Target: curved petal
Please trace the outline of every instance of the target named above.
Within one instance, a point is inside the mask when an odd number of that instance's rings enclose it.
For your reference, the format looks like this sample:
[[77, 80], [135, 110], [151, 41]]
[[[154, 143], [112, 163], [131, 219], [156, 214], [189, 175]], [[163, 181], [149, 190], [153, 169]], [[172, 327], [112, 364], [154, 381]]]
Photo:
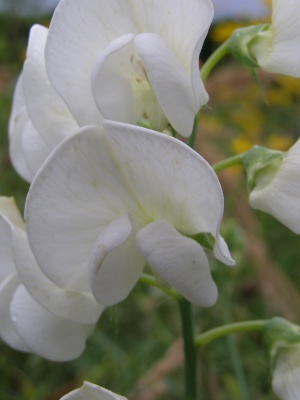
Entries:
[[249, 199], [251, 207], [263, 211], [272, 215], [295, 233], [300, 234], [300, 206], [299, 202], [300, 194], [300, 164], [299, 160], [300, 144], [300, 140], [298, 140], [294, 146], [289, 150], [277, 172], [273, 179], [266, 185], [263, 173], [263, 171], [261, 177], [256, 178], [256, 185], [254, 189], [250, 194], [250, 198]]
[[92, 247], [102, 230], [121, 214], [134, 211], [137, 206], [135, 200], [129, 191], [120, 166], [115, 156], [111, 151], [109, 143], [103, 132], [98, 127], [86, 127], [56, 148], [32, 184], [27, 198], [25, 215], [29, 242], [37, 262], [40, 267], [50, 279], [60, 287], [66, 287], [81, 291], [90, 291], [88, 264]]
[[129, 216], [125, 214], [116, 219], [102, 231], [93, 248], [90, 264], [90, 280], [93, 293], [97, 300], [103, 304], [109, 306], [119, 302], [126, 298], [137, 281], [145, 265], [145, 261], [140, 255], [136, 248], [132, 233], [133, 228]]
[[94, 97], [97, 105], [104, 117], [115, 121], [131, 123], [135, 124], [143, 118], [147, 118], [152, 126], [156, 129], [161, 131], [166, 128], [168, 122], [149, 83], [148, 78], [141, 60], [136, 51], [133, 40], [134, 35], [129, 34], [121, 37], [111, 42], [107, 49], [101, 53], [94, 67], [92, 81]]
[[52, 147], [45, 143], [39, 133], [35, 128], [30, 120], [28, 120], [23, 128], [21, 142], [22, 150], [24, 158], [29, 169], [31, 173], [32, 179], [40, 168], [52, 149]]
[[192, 131], [195, 115], [199, 110], [200, 106], [208, 101], [208, 96], [204, 90], [201, 99], [201, 104], [196, 104], [194, 94], [190, 77], [182, 67], [174, 54], [162, 37], [151, 33], [146, 33], [135, 36], [134, 42], [140, 57], [146, 70], [148, 78], [160, 104], [167, 118], [175, 129], [184, 136], [189, 136]]
[[122, 396], [116, 394], [102, 387], [96, 385], [89, 382], [84, 382], [83, 386], [80, 388], [75, 390], [64, 396], [59, 400], [126, 400], [126, 398]]
[[31, 120], [35, 128], [46, 143], [50, 146], [50, 150], [67, 136], [75, 131], [79, 128], [68, 108], [50, 84], [46, 71], [44, 50], [48, 32], [48, 28], [38, 25], [31, 27], [26, 59], [23, 70], [23, 89], [27, 110]]
[[85, 347], [86, 340], [95, 326], [91, 325], [81, 325], [56, 316], [48, 312], [32, 299], [26, 290], [24, 286], [20, 286], [15, 293], [11, 306], [12, 317], [15, 325], [21, 337], [24, 341], [36, 354], [47, 359], [55, 361], [70, 361], [80, 356]]
[[1, 216], [5, 216], [8, 220], [16, 226], [23, 229], [24, 227], [24, 222], [19, 210], [13, 197], [8, 197], [0, 196], [0, 214]]
[[50, 27], [45, 54], [48, 75], [51, 83], [67, 104], [80, 126], [92, 124], [101, 125], [102, 118], [94, 102], [90, 80], [93, 67], [99, 55], [114, 39], [127, 33], [136, 33], [135, 20], [130, 0], [85, 0], [84, 5], [81, 0], [63, 0], [59, 4], [55, 12]]
[[282, 74], [298, 78], [300, 77], [300, 55], [298, 50], [300, 37], [300, 20], [299, 22], [300, 5], [300, 1], [289, 0], [285, 1], [279, 0], [273, 0], [272, 5], [272, 23], [269, 30], [261, 33], [255, 41], [251, 49], [259, 64], [263, 69], [269, 72]]
[[26, 107], [23, 93], [22, 80], [22, 74], [20, 74], [16, 86], [14, 94], [12, 106], [12, 110], [10, 116], [8, 129], [9, 133], [9, 152], [11, 161], [14, 168], [21, 177], [27, 181], [31, 182], [33, 175], [28, 166], [25, 158], [24, 157], [22, 145], [22, 136], [24, 127], [29, 119]]
[[300, 372], [300, 345], [296, 346], [292, 346], [279, 349], [278, 354], [276, 358], [274, 370], [272, 380], [272, 388], [274, 392], [280, 400], [300, 400], [300, 382], [299, 378]]
[[9, 276], [16, 273], [16, 270], [13, 258], [13, 245], [11, 229], [11, 224], [9, 220], [2, 214], [0, 209], [0, 269], [0, 282], [5, 279]]
[[1, 321], [0, 328], [0, 337], [11, 347], [17, 350], [27, 352], [31, 350], [24, 342], [21, 338], [16, 329], [13, 322], [10, 311], [10, 304], [13, 298], [14, 294], [16, 290], [19, 286], [20, 282], [16, 274], [13, 274], [5, 279], [0, 285], [0, 317]]
[[[186, 73], [191, 74], [192, 80], [197, 77], [199, 80], [199, 53], [205, 37], [213, 18], [213, 6], [211, 0], [155, 0], [149, 1], [132, 0], [132, 3], [136, 17], [136, 19], [139, 23], [139, 33], [153, 33], [162, 37], [175, 55]], [[197, 49], [197, 55], [194, 54]]]
[[222, 236], [218, 235], [217, 237], [216, 235], [216, 242], [213, 251], [213, 253], [216, 258], [217, 259], [223, 263], [227, 265], [232, 266], [236, 265], [236, 263], [232, 258], [227, 244]]
[[[158, 219], [167, 221], [179, 231], [191, 236], [203, 232], [210, 232], [216, 239], [219, 235], [219, 227], [223, 215], [224, 203], [222, 190], [218, 178], [209, 164], [197, 153], [181, 142], [171, 137], [142, 128], [106, 121], [104, 126], [109, 138], [110, 145], [116, 156], [131, 189], [142, 206], [147, 217], [145, 224]], [[223, 246], [218, 245], [221, 253], [225, 250]], [[225, 259], [228, 255], [226, 249], [224, 255]]]
[[136, 235], [136, 241], [138, 248], [151, 268], [186, 298], [191, 302], [201, 306], [208, 307], [214, 305], [217, 299], [217, 288], [211, 276], [208, 261], [204, 251], [200, 245], [195, 241], [180, 234], [169, 224], [164, 221], [156, 221], [141, 229]]
[[178, 230], [188, 235], [207, 232], [218, 238], [220, 222], [223, 214], [223, 196], [220, 184], [213, 170], [201, 156], [176, 139], [146, 129], [108, 121], [105, 125], [107, 136], [96, 127], [88, 127], [68, 139], [53, 152], [36, 177], [30, 189], [26, 204], [26, 215], [28, 239], [38, 264], [48, 277], [59, 286], [82, 291], [90, 290], [87, 268], [91, 250], [99, 235], [110, 223], [120, 215], [127, 213], [133, 215], [140, 227], [158, 219], [167, 221]]
[[17, 229], [13, 229], [13, 234], [14, 248], [13, 246], [15, 264], [20, 278], [22, 282], [30, 294], [39, 304], [50, 312], [60, 317], [65, 318], [74, 322], [85, 324], [92, 324], [97, 322], [104, 308], [94, 298], [91, 293], [75, 291], [71, 289], [59, 287], [51, 282], [42, 272], [39, 268], [33, 256], [26, 237], [26, 233]]
[[120, 37], [111, 42], [109, 46], [101, 53], [94, 66], [92, 74], [92, 90], [95, 101], [101, 113], [105, 118], [128, 123], [134, 122], [133, 111], [133, 104], [131, 84], [129, 80], [124, 73], [124, 58], [128, 55], [127, 46], [132, 40], [134, 35], [128, 34]]

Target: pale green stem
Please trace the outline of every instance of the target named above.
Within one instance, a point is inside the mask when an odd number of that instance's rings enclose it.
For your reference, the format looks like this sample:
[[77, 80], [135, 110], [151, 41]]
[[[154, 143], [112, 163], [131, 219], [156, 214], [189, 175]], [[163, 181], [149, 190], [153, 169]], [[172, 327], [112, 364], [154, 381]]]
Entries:
[[240, 154], [230, 157], [212, 165], [212, 169], [213, 168], [215, 172], [219, 172], [223, 170], [232, 166], [241, 164], [242, 163], [242, 159], [245, 153], [240, 153]]
[[203, 82], [205, 82], [209, 75], [212, 70], [217, 64], [225, 55], [229, 54], [229, 40], [227, 40], [220, 46], [217, 49], [206, 61], [203, 65], [201, 69], [201, 77]]
[[178, 303], [179, 305], [181, 318], [182, 328], [182, 332], [184, 347], [185, 362], [184, 363], [184, 381], [185, 393], [184, 400], [198, 400], [198, 392], [197, 369], [197, 353], [194, 338], [195, 333], [194, 320], [193, 307], [191, 303], [186, 299], [182, 298]]
[[196, 139], [198, 128], [199, 115], [198, 113], [195, 117], [194, 122], [193, 129], [191, 134], [188, 140], [188, 146], [194, 149]]
[[171, 297], [175, 300], [181, 300], [182, 298], [181, 296], [175, 289], [171, 288], [167, 288], [157, 282], [157, 281], [153, 276], [146, 274], [142, 274], [139, 278], [139, 282], [140, 282], [149, 286], [155, 287], [159, 289], [166, 294]]
[[205, 345], [221, 337], [232, 334], [246, 332], [257, 331], [261, 331], [268, 320], [255, 320], [253, 321], [248, 321], [228, 324], [212, 329], [201, 334], [195, 338], [195, 346], [198, 347]]

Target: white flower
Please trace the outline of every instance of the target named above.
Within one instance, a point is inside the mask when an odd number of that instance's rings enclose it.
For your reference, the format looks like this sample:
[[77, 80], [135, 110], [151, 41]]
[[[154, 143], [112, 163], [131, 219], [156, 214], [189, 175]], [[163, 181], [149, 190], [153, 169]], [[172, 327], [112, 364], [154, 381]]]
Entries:
[[55, 12], [51, 23], [45, 52], [46, 66], [50, 82], [66, 103], [80, 126], [92, 124], [100, 125], [103, 118], [123, 122], [135, 124], [143, 117], [148, 118], [153, 128], [160, 131], [167, 127], [167, 120], [182, 135], [189, 136], [192, 130], [194, 117], [201, 106], [207, 102], [208, 98], [199, 74], [199, 53], [213, 17], [213, 8], [210, 0], [87, 0], [61, 0]]
[[[29, 247], [24, 229], [24, 224], [14, 201], [10, 198], [0, 197], [0, 316], [1, 320], [0, 329], [0, 336], [9, 346], [22, 351], [31, 351], [45, 358], [57, 361], [67, 361], [78, 357], [84, 349], [86, 340], [92, 331], [97, 320], [103, 308], [92, 299], [84, 298], [84, 294], [69, 290], [63, 290], [52, 283], [41, 271], [37, 266]], [[29, 292], [33, 286], [36, 296], [35, 300]], [[77, 315], [85, 313], [80, 321]]]
[[273, 390], [280, 400], [300, 400], [300, 345], [299, 344], [295, 345], [288, 345], [280, 347], [276, 355], [272, 381], [272, 388]]
[[13, 165], [17, 172], [26, 180], [30, 182], [52, 149], [67, 136], [75, 132], [79, 127], [74, 118], [63, 101], [51, 85], [48, 79], [45, 67], [45, 57], [44, 55], [45, 45], [48, 33], [48, 28], [36, 25], [31, 28], [26, 58], [22, 72], [18, 80], [15, 91], [9, 124], [10, 156]]
[[205, 306], [211, 306], [217, 299], [217, 289], [211, 277], [207, 257], [203, 249], [192, 237], [200, 233], [208, 233], [215, 238], [214, 255], [228, 265], [234, 265], [226, 244], [218, 232], [223, 213], [223, 194], [218, 180], [213, 170], [201, 156], [176, 139], [138, 127], [106, 121], [102, 130], [97, 127], [86, 127], [57, 147], [34, 179], [26, 203], [26, 215], [28, 239], [38, 264], [49, 278], [61, 288], [71, 288], [76, 291], [91, 292], [100, 303], [108, 306], [125, 299], [138, 279], [146, 263], [169, 284], [190, 301]]
[[250, 46], [250, 51], [261, 68], [268, 72], [281, 74], [299, 78], [300, 76], [300, 54], [299, 50], [300, 32], [300, 0], [273, 0], [272, 5], [272, 22], [269, 28], [260, 32], [252, 42]]
[[250, 205], [254, 208], [263, 211], [272, 215], [282, 223], [296, 233], [300, 235], [300, 204], [299, 200], [300, 196], [300, 139], [283, 156], [283, 158], [257, 172], [254, 179], [254, 188], [250, 194]]
[[122, 396], [116, 394], [102, 387], [96, 385], [89, 382], [84, 382], [83, 386], [79, 389], [75, 390], [64, 396], [59, 400], [126, 400], [126, 398]]
[[16, 86], [9, 126], [10, 154], [14, 167], [23, 178], [30, 182], [49, 154], [65, 137], [74, 133], [79, 127], [95, 124], [101, 126], [103, 118], [136, 124], [142, 118], [148, 118], [154, 129], [163, 130], [169, 121], [177, 131], [187, 137], [191, 132], [195, 115], [208, 98], [200, 77], [198, 56], [213, 16], [211, 0], [167, 0], [161, 1], [137, 0], [133, 1], [115, 0], [86, 0], [83, 5], [81, 0], [61, 0], [52, 21], [49, 33], [47, 28], [38, 25], [32, 26], [24, 67]]

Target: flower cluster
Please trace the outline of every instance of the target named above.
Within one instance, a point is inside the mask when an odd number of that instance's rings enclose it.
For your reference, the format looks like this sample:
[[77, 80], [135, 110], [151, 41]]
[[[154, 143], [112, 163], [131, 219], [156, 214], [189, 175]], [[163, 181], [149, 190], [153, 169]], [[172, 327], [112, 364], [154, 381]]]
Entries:
[[[216, 303], [218, 291], [211, 274], [208, 253], [228, 266], [235, 263], [219, 230], [224, 210], [223, 193], [218, 179], [212, 167], [195, 151], [169, 134], [169, 128], [187, 138], [193, 130], [195, 116], [208, 99], [199, 71], [199, 55], [213, 16], [211, 0], [61, 0], [55, 12], [49, 28], [36, 25], [31, 29], [25, 64], [17, 82], [9, 125], [10, 155], [15, 170], [31, 184], [26, 201], [24, 222], [12, 198], [0, 197], [0, 337], [15, 349], [34, 352], [43, 357], [58, 361], [72, 360], [80, 355], [104, 308], [126, 299], [147, 265], [160, 284], [176, 289], [178, 295], [199, 306], [208, 307]], [[254, 151], [245, 155], [242, 160], [248, 175], [251, 190], [250, 206], [271, 213], [295, 232], [300, 234], [299, 140], [287, 153]], [[273, 0], [272, 24], [248, 29], [235, 33], [229, 46], [234, 54], [252, 68], [260, 67], [270, 72], [300, 77], [300, 58], [293, 48], [300, 35], [299, 19], [296, 12], [300, 9], [300, 0], [289, 0], [290, 9], [280, 0]], [[86, 382], [83, 387], [67, 395], [63, 399], [127, 399]], [[280, 373], [274, 372], [273, 390], [284, 399], [293, 398], [286, 390], [282, 391]], [[278, 357], [275, 370], [282, 371], [282, 357]], [[204, 246], [204, 237], [209, 239], [209, 248]]]
[[[213, 15], [211, 0], [161, 1], [88, 0], [84, 5], [78, 0], [62, 0], [56, 10], [49, 29], [38, 25], [31, 29], [26, 59], [16, 87], [9, 127], [11, 160], [19, 174], [31, 184], [25, 207], [26, 227], [22, 221], [22, 229], [0, 209], [3, 232], [8, 229], [11, 233], [2, 246], [10, 246], [10, 270], [3, 278], [14, 276], [19, 285], [10, 288], [4, 311], [11, 328], [22, 340], [24, 350], [31, 350], [47, 358], [61, 361], [77, 357], [81, 352], [103, 309], [126, 298], [147, 264], [156, 275], [190, 301], [201, 306], [212, 306], [217, 300], [217, 288], [211, 276], [206, 250], [196, 241], [200, 234], [209, 235], [213, 241], [212, 250], [216, 258], [228, 265], [234, 264], [227, 247], [219, 232], [224, 206], [222, 190], [214, 171], [202, 157], [180, 141], [162, 133], [132, 125], [145, 118], [151, 127], [163, 131], [169, 124], [185, 137], [191, 133], [195, 115], [208, 98], [200, 77], [198, 59], [201, 48]], [[41, 318], [38, 331], [32, 318]]]
[[11, 160], [16, 169], [24, 179], [31, 181], [45, 159], [55, 146], [81, 127], [88, 125], [102, 126], [103, 118], [134, 124], [145, 118], [154, 130], [162, 131], [170, 123], [181, 135], [190, 136], [195, 115], [208, 98], [199, 74], [199, 54], [213, 16], [211, 0], [159, 1], [88, 0], [84, 4], [79, 0], [62, 0], [54, 13], [50, 29], [37, 25], [31, 29], [25, 64], [17, 84], [9, 127]]

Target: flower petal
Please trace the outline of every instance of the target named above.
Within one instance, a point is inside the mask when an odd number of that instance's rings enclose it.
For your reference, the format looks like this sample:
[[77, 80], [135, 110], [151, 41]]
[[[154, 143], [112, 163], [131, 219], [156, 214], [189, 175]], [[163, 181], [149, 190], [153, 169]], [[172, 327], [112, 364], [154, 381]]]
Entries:
[[84, 292], [80, 292], [67, 288], [62, 288], [52, 283], [42, 272], [39, 268], [33, 256], [26, 237], [26, 233], [13, 228], [14, 252], [14, 257], [15, 263], [20, 279], [30, 294], [39, 304], [52, 313], [60, 317], [65, 318], [78, 323], [87, 324], [96, 323], [104, 308], [104, 307], [97, 302], [90, 293]]
[[6, 216], [10, 217], [14, 220], [21, 225], [20, 216], [16, 207], [14, 203], [13, 199], [6, 198], [0, 197], [0, 282], [5, 279], [9, 276], [16, 273], [16, 270], [13, 258], [13, 244], [11, 228], [11, 223]]
[[55, 361], [68, 361], [79, 357], [84, 349], [86, 340], [94, 327], [93, 325], [81, 325], [56, 316], [47, 311], [34, 301], [26, 290], [24, 286], [20, 286], [15, 293], [11, 306], [12, 317], [15, 325], [20, 335], [24, 341], [36, 354], [47, 359]]
[[92, 89], [94, 98], [97, 105], [103, 116], [108, 119], [112, 119], [120, 122], [135, 123], [133, 115], [133, 111], [131, 83], [124, 74], [124, 59], [128, 53], [127, 46], [131, 42], [134, 35], [128, 34], [120, 37], [111, 42], [109, 46], [101, 53], [94, 66], [92, 76]]
[[48, 75], [51, 83], [64, 100], [75, 117], [80, 126], [93, 124], [101, 125], [102, 118], [94, 102], [90, 80], [93, 67], [100, 53], [109, 45], [111, 41], [124, 34], [136, 32], [133, 11], [129, 0], [85, 0], [84, 7], [81, 0], [62, 0], [54, 13], [49, 32], [46, 49], [46, 62]]
[[250, 194], [250, 198], [249, 199], [251, 207], [269, 213], [294, 232], [300, 235], [300, 206], [299, 202], [300, 194], [300, 164], [299, 160], [300, 146], [300, 139], [290, 149], [284, 158], [282, 163], [273, 179], [266, 185], [263, 179], [263, 171], [262, 174], [262, 180], [257, 179], [255, 188]]
[[23, 93], [22, 80], [22, 73], [18, 79], [15, 90], [13, 100], [12, 109], [9, 121], [9, 152], [11, 161], [14, 168], [22, 178], [29, 182], [31, 182], [33, 175], [29, 168], [29, 167], [23, 153], [22, 142], [22, 138], [23, 130], [25, 125], [29, 119], [26, 107]]
[[30, 119], [28, 119], [23, 128], [21, 142], [22, 150], [24, 158], [27, 164], [32, 176], [31, 181], [51, 151], [52, 147], [45, 143], [45, 142], [40, 135], [33, 125]]
[[32, 123], [43, 139], [49, 146], [49, 151], [67, 136], [79, 128], [68, 108], [50, 84], [46, 71], [44, 50], [48, 32], [48, 28], [38, 25], [31, 27], [26, 59], [23, 70], [23, 89], [27, 110]]
[[300, 23], [299, 19], [300, 7], [300, 2], [293, 0], [273, 0], [272, 5], [272, 23], [269, 30], [261, 33], [258, 38], [250, 48], [257, 60], [259, 65], [265, 70], [272, 73], [277, 73], [299, 78], [300, 76], [300, 54], [298, 50], [300, 37]]
[[133, 126], [105, 121], [104, 126], [109, 138], [111, 146], [134, 193], [138, 201], [143, 207], [148, 216], [148, 222], [159, 219], [167, 221], [177, 229], [186, 234], [192, 236], [202, 232], [211, 233], [216, 239], [217, 257], [227, 264], [234, 265], [227, 248], [219, 237], [219, 229], [223, 213], [224, 202], [222, 190], [217, 176], [209, 164], [197, 153], [181, 142], [173, 138], [153, 131], [149, 135], [149, 130]]
[[0, 328], [0, 337], [11, 347], [20, 351], [26, 352], [30, 351], [29, 347], [27, 346], [21, 338], [16, 329], [13, 322], [10, 311], [10, 304], [13, 298], [14, 294], [16, 290], [20, 284], [20, 282], [16, 274], [13, 274], [0, 283], [0, 317], [1, 321]]
[[56, 148], [34, 181], [28, 195], [25, 212], [27, 224], [28, 239], [38, 264], [48, 277], [60, 287], [66, 287], [82, 291], [90, 291], [88, 264], [92, 247], [102, 230], [121, 214], [134, 211], [137, 205], [127, 186], [120, 165], [111, 150], [107, 139], [103, 132], [97, 127], [88, 127], [82, 129], [78, 134], [73, 136]]
[[299, 345], [297, 346], [292, 346], [279, 349], [278, 354], [276, 358], [273, 375], [272, 382], [272, 388], [274, 392], [280, 400], [300, 400], [300, 382], [299, 378], [300, 372], [300, 349]]
[[163, 38], [155, 34], [149, 33], [145, 33], [136, 36], [134, 42], [138, 53], [146, 70], [148, 78], [160, 104], [167, 118], [170, 122], [174, 129], [184, 136], [189, 136], [192, 131], [195, 115], [199, 110], [200, 106], [208, 101], [208, 97], [204, 89], [201, 98], [201, 104], [196, 104], [190, 76], [184, 70], [178, 61], [175, 55], [167, 45]]
[[127, 297], [138, 279], [145, 265], [145, 261], [140, 255], [136, 248], [132, 232], [133, 228], [129, 217], [126, 213], [116, 219], [102, 231], [93, 248], [90, 264], [90, 280], [93, 293], [97, 300], [106, 306], [112, 305], [121, 301]]
[[204, 251], [197, 242], [178, 233], [171, 225], [164, 221], [156, 221], [141, 229], [136, 235], [136, 240], [138, 248], [151, 268], [167, 282], [177, 290], [187, 299], [193, 303], [206, 307], [212, 306], [217, 301], [217, 288], [211, 276], [208, 261]]
[[211, 233], [216, 238], [219, 234], [219, 228], [223, 213], [223, 196], [220, 184], [213, 170], [201, 156], [176, 139], [145, 129], [115, 122], [106, 122], [105, 127], [107, 136], [97, 127], [88, 127], [83, 129], [56, 148], [36, 177], [30, 189], [26, 204], [26, 215], [28, 239], [38, 264], [48, 277], [59, 286], [82, 291], [90, 291], [87, 266], [91, 250], [99, 235], [112, 221], [122, 214], [129, 213], [138, 221], [139, 227], [158, 219], [167, 221], [178, 230], [190, 236], [203, 232]]
[[13, 197], [8, 197], [0, 196], [0, 215], [4, 216], [11, 222], [16, 226], [22, 229], [24, 228], [24, 222], [21, 215], [19, 210]]
[[84, 382], [83, 386], [80, 388], [75, 390], [64, 396], [59, 400], [126, 400], [126, 398], [122, 396], [116, 394], [102, 387], [96, 385], [89, 382]]

